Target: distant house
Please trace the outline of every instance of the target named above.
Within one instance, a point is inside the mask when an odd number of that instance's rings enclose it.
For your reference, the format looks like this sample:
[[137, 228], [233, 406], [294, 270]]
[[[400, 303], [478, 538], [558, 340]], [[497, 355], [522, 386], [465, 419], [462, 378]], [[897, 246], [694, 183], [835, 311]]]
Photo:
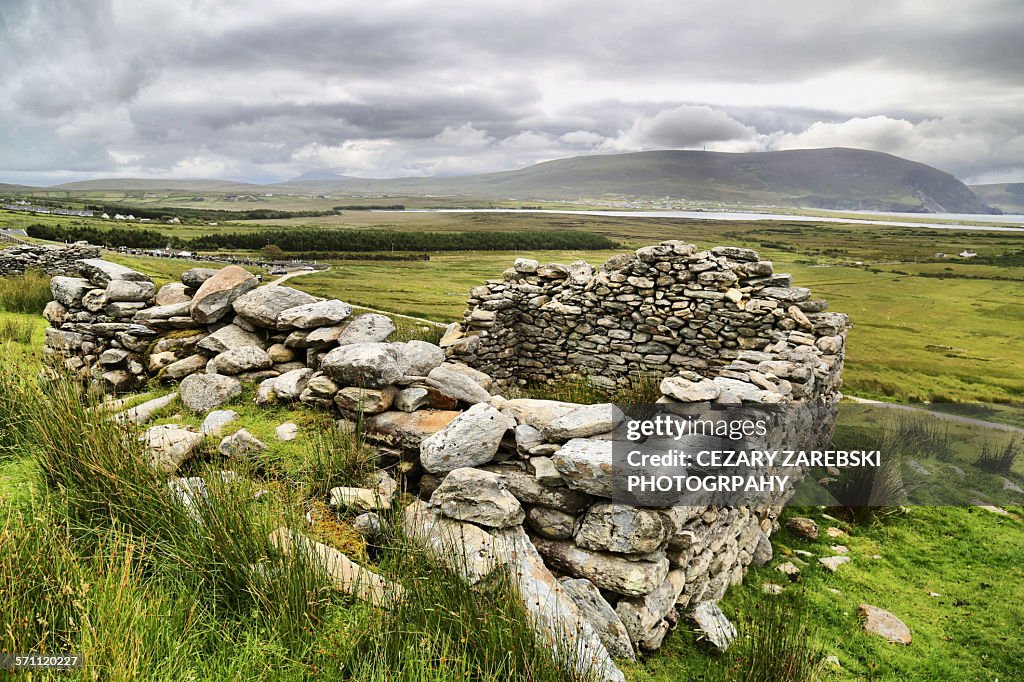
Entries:
[[101, 214], [101, 218], [104, 219], [110, 219], [110, 218], [109, 214], [104, 212], [104, 213]]
[[958, 254], [962, 258], [966, 258], [964, 259], [972, 258], [976, 257], [978, 254], [972, 250], [966, 249]]
[[944, 252], [938, 252], [934, 254], [934, 258], [939, 259], [944, 259], [948, 258], [948, 254]]

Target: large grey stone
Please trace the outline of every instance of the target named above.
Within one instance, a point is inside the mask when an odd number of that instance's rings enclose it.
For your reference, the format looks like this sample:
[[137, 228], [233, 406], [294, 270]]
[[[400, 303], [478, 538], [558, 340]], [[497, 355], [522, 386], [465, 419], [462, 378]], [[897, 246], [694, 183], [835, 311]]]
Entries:
[[343, 328], [337, 339], [338, 345], [344, 345], [381, 342], [386, 341], [395, 330], [395, 325], [389, 317], [374, 313], [369, 313], [356, 316]]
[[154, 297], [156, 293], [156, 287], [151, 281], [145, 281], [112, 280], [106, 285], [105, 294], [107, 300], [113, 302], [144, 302], [148, 301]]
[[274, 364], [269, 356], [261, 347], [247, 346], [222, 352], [208, 362], [206, 369], [207, 373], [216, 374], [235, 375], [269, 368]]
[[275, 285], [266, 285], [252, 290], [236, 299], [232, 305], [236, 313], [251, 323], [260, 327], [277, 329], [279, 315], [287, 310], [316, 302], [315, 297], [291, 287]]
[[547, 442], [563, 442], [576, 438], [587, 438], [612, 431], [624, 418], [622, 412], [614, 405], [609, 403], [582, 406], [546, 424], [542, 432]]
[[494, 528], [504, 528], [522, 523], [525, 515], [520, 503], [505, 487], [500, 476], [494, 473], [467, 467], [451, 470], [431, 496], [431, 503], [440, 509], [445, 516]]
[[378, 414], [387, 410], [391, 407], [397, 392], [394, 387], [387, 387], [380, 389], [361, 388], [356, 386], [341, 388], [334, 397], [335, 404], [342, 410], [349, 413], [369, 415]]
[[216, 374], [192, 374], [181, 381], [179, 388], [179, 393], [182, 404], [189, 410], [196, 413], [207, 412], [225, 403], [241, 394], [242, 390], [241, 383], [237, 378]]
[[230, 265], [222, 269], [205, 281], [192, 297], [191, 313], [193, 319], [203, 324], [212, 324], [229, 313], [234, 302], [246, 293], [253, 290], [259, 282], [254, 275], [238, 265]]
[[278, 399], [292, 401], [299, 399], [302, 393], [306, 388], [310, 379], [314, 375], [314, 370], [306, 368], [302, 369], [291, 370], [277, 377], [273, 382], [273, 390]]
[[222, 439], [219, 446], [219, 450], [224, 456], [231, 457], [235, 457], [246, 456], [260, 453], [266, 449], [265, 444], [260, 441], [243, 428], [233, 434]]
[[150, 457], [150, 465], [163, 473], [172, 474], [189, 458], [197, 451], [203, 440], [203, 435], [174, 424], [154, 426], [138, 437], [143, 443]]
[[581, 492], [561, 486], [553, 487], [542, 483], [536, 476], [513, 465], [504, 464], [500, 465], [486, 465], [485, 469], [500, 474], [509, 491], [524, 504], [538, 505], [574, 515], [579, 514], [591, 504], [592, 498]]
[[107, 286], [110, 281], [117, 280], [140, 282], [151, 282], [150, 277], [125, 266], [101, 259], [84, 259], [78, 261], [78, 267], [84, 277], [88, 279], [96, 286], [102, 288]]
[[344, 385], [371, 388], [382, 388], [395, 383], [402, 378], [403, 373], [394, 350], [390, 344], [376, 342], [345, 345], [331, 350], [321, 360], [320, 369], [338, 383]]
[[660, 385], [661, 393], [681, 402], [698, 402], [715, 400], [722, 390], [710, 379], [702, 379], [698, 381], [691, 381], [682, 377], [673, 376], [665, 378]]
[[589, 549], [631, 554], [643, 554], [656, 551], [668, 540], [674, 530], [666, 520], [665, 516], [658, 512], [622, 504], [602, 502], [592, 506], [584, 516], [576, 536], [576, 543], [580, 546]]
[[665, 636], [676, 621], [676, 603], [685, 585], [685, 571], [680, 569], [670, 571], [661, 585], [649, 594], [638, 597], [625, 597], [616, 604], [616, 612], [628, 633], [631, 640], [640, 648], [650, 651], [659, 648]]
[[181, 317], [189, 315], [192, 305], [190, 301], [183, 301], [185, 302], [174, 303], [166, 305], [155, 306], [138, 311], [134, 316], [135, 322], [149, 322]]
[[197, 348], [216, 354], [247, 347], [264, 348], [264, 342], [259, 335], [245, 330], [233, 323], [222, 327], [211, 333], [198, 343]]
[[471, 467], [489, 462], [497, 452], [505, 432], [514, 426], [511, 420], [489, 405], [479, 403], [471, 407], [438, 432], [422, 441], [420, 449], [420, 460], [425, 470], [431, 473], [448, 472], [461, 467]]
[[239, 414], [233, 410], [213, 410], [204, 419], [199, 431], [204, 435], [208, 435], [215, 436], [220, 435], [224, 428], [239, 418]]
[[431, 370], [427, 375], [426, 383], [444, 394], [463, 402], [471, 405], [488, 402], [492, 396], [479, 384], [465, 375], [453, 369], [449, 363], [445, 363]]
[[533, 506], [527, 511], [525, 519], [528, 527], [535, 532], [547, 538], [565, 540], [572, 538], [576, 528], [576, 517], [564, 511], [540, 506]]
[[580, 438], [570, 440], [552, 456], [552, 462], [569, 487], [597, 496], [609, 498], [613, 497], [613, 443], [610, 441]]
[[584, 618], [591, 624], [609, 654], [617, 658], [636, 660], [635, 653], [625, 626], [617, 613], [604, 598], [596, 586], [587, 579], [566, 576], [559, 579], [561, 585], [579, 609]]
[[186, 286], [193, 289], [198, 289], [208, 280], [220, 271], [214, 268], [192, 268], [182, 273], [181, 278], [182, 283]]
[[204, 370], [209, 360], [206, 356], [195, 354], [174, 362], [165, 366], [159, 375], [162, 380], [175, 381]]
[[145, 402], [116, 415], [117, 420], [132, 424], [139, 425], [146, 423], [158, 412], [168, 407], [178, 398], [178, 394], [175, 392]]
[[161, 287], [156, 293], [154, 300], [154, 305], [161, 306], [183, 303], [191, 301], [189, 290], [185, 285], [179, 282], [171, 282]]
[[669, 570], [669, 560], [663, 555], [652, 559], [642, 559], [598, 552], [581, 548], [571, 542], [534, 537], [533, 543], [549, 565], [567, 574], [588, 579], [601, 589], [629, 596], [647, 595], [664, 582]]
[[351, 315], [352, 306], [339, 300], [327, 300], [304, 304], [284, 310], [277, 316], [276, 325], [277, 329], [311, 329], [336, 325]]
[[81, 306], [85, 295], [93, 288], [88, 280], [81, 278], [61, 276], [51, 278], [50, 285], [51, 294], [56, 301], [67, 308], [76, 308]]
[[445, 358], [444, 352], [439, 346], [419, 340], [413, 340], [408, 342], [392, 344], [398, 354], [398, 362], [406, 376], [416, 376], [421, 377], [426, 376], [429, 372], [443, 363]]
[[703, 638], [712, 646], [720, 651], [725, 651], [737, 636], [736, 630], [717, 604], [711, 601], [704, 601], [694, 608], [691, 616]]

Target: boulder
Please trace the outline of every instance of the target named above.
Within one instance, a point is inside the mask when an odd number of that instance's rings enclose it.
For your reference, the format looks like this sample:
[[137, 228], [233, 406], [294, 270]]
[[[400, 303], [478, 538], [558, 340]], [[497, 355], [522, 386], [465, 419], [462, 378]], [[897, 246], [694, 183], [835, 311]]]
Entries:
[[491, 472], [466, 467], [453, 469], [431, 496], [431, 504], [439, 508], [444, 515], [450, 518], [466, 521], [493, 528], [504, 528], [521, 524], [525, 515], [519, 501], [506, 490], [500, 476]]
[[560, 510], [539, 506], [533, 506], [526, 512], [525, 521], [527, 526], [535, 532], [549, 539], [567, 540], [573, 537], [576, 526], [576, 516]]
[[603, 597], [598, 589], [588, 580], [566, 576], [559, 579], [559, 583], [579, 609], [581, 614], [592, 626], [609, 654], [616, 658], [623, 658], [629, 660], [637, 660], [627, 629], [617, 613]]
[[340, 389], [334, 397], [334, 402], [340, 409], [349, 413], [371, 415], [383, 412], [390, 409], [397, 391], [392, 387], [386, 387], [382, 389], [370, 389], [351, 386]]
[[445, 363], [431, 370], [427, 375], [426, 383], [442, 393], [465, 403], [472, 405], [489, 402], [491, 396], [481, 385], [461, 372], [453, 369], [451, 363]]
[[912, 634], [908, 626], [891, 612], [869, 604], [860, 604], [859, 609], [860, 616], [863, 620], [863, 628], [868, 632], [884, 638], [891, 643], [897, 644], [908, 645], [912, 643]]
[[154, 300], [155, 306], [163, 306], [184, 303], [191, 301], [189, 290], [184, 284], [177, 282], [171, 282], [161, 287], [156, 293]]
[[299, 432], [299, 428], [295, 423], [287, 422], [276, 427], [275, 432], [277, 439], [283, 442], [287, 442], [295, 440], [297, 437]]
[[542, 432], [547, 442], [563, 442], [576, 438], [587, 438], [612, 431], [624, 418], [622, 412], [614, 404], [607, 403], [582, 406], [555, 419], [546, 424]]
[[205, 417], [199, 431], [204, 435], [208, 435], [215, 436], [220, 435], [224, 428], [239, 418], [239, 414], [233, 410], [213, 410]]
[[116, 415], [116, 420], [136, 425], [141, 425], [151, 420], [156, 413], [167, 408], [178, 398], [178, 394], [175, 392], [145, 402]]
[[668, 540], [674, 530], [661, 513], [627, 505], [601, 502], [592, 506], [583, 517], [575, 541], [579, 546], [588, 549], [630, 554], [643, 554], [656, 551]]
[[493, 538], [488, 532], [473, 524], [447, 518], [417, 499], [405, 507], [402, 517], [402, 526], [407, 538], [431, 553], [440, 561], [463, 578], [469, 585], [475, 585], [493, 572], [496, 567]]
[[497, 452], [505, 432], [514, 426], [511, 420], [489, 405], [478, 403], [467, 410], [438, 432], [422, 441], [420, 449], [420, 461], [426, 471], [432, 473], [448, 472], [461, 467], [471, 467], [489, 462]]
[[146, 308], [136, 312], [134, 316], [134, 321], [143, 323], [159, 321], [164, 321], [189, 316], [192, 305], [189, 301], [188, 301]]
[[549, 565], [567, 574], [588, 579], [599, 588], [627, 596], [638, 596], [649, 594], [664, 582], [669, 570], [669, 560], [663, 554], [654, 558], [638, 558], [598, 552], [581, 548], [571, 542], [534, 537], [533, 543]]
[[717, 604], [712, 601], [703, 601], [692, 610], [691, 617], [699, 632], [699, 636], [719, 651], [725, 652], [737, 636], [736, 630]]
[[220, 271], [214, 268], [192, 268], [183, 272], [180, 279], [184, 286], [193, 289], [198, 289], [208, 280]]
[[413, 340], [408, 342], [392, 344], [397, 353], [399, 364], [405, 376], [413, 376], [422, 377], [427, 376], [429, 372], [443, 363], [445, 358], [444, 352], [439, 346], [423, 341]]
[[355, 517], [352, 521], [352, 527], [366, 540], [371, 543], [377, 541], [383, 533], [383, 524], [379, 515], [374, 512], [366, 512]]
[[314, 374], [314, 370], [306, 368], [288, 371], [273, 380], [273, 391], [278, 399], [283, 400], [293, 401], [298, 399], [306, 388], [311, 378]]
[[209, 360], [206, 356], [196, 354], [171, 363], [163, 368], [159, 375], [162, 380], [175, 381], [204, 370]]
[[85, 294], [91, 290], [92, 286], [88, 280], [80, 278], [61, 276], [51, 278], [50, 285], [51, 294], [55, 300], [66, 308], [76, 308], [81, 306]]
[[97, 287], [106, 287], [111, 281], [116, 280], [139, 282], [152, 282], [149, 277], [132, 269], [122, 265], [101, 259], [82, 259], [77, 262], [78, 267], [83, 276], [88, 279]]
[[296, 352], [280, 343], [276, 343], [271, 345], [267, 350], [268, 355], [275, 365], [279, 364], [292, 362], [296, 360]]
[[194, 320], [202, 324], [210, 324], [219, 320], [231, 311], [234, 301], [257, 287], [259, 279], [240, 266], [230, 265], [218, 271], [204, 280], [192, 298], [190, 313]]
[[251, 323], [259, 327], [277, 329], [278, 318], [284, 311], [316, 302], [316, 298], [306, 293], [290, 287], [277, 285], [266, 285], [252, 290], [236, 299], [232, 305], [236, 313]]
[[681, 402], [694, 402], [709, 401], [717, 399], [721, 391], [720, 387], [713, 381], [709, 379], [702, 379], [698, 381], [691, 381], [682, 377], [666, 377], [660, 384], [661, 393]]
[[375, 388], [381, 388], [394, 384], [402, 378], [403, 372], [398, 362], [397, 354], [390, 344], [374, 342], [346, 345], [333, 349], [321, 359], [320, 369], [341, 385]]
[[818, 558], [818, 562], [826, 568], [830, 572], [836, 572], [841, 565], [851, 562], [851, 558], [847, 556], [837, 555], [835, 556], [822, 557]]
[[790, 519], [786, 522], [786, 526], [789, 531], [801, 538], [812, 541], [816, 541], [819, 537], [819, 528], [816, 522], [811, 519], [802, 517], [795, 517]]
[[330, 490], [329, 504], [333, 507], [345, 509], [353, 509], [359, 512], [386, 510], [391, 508], [391, 496], [382, 494], [380, 491], [367, 488], [349, 487], [335, 487]]
[[530, 399], [513, 399], [504, 401], [497, 407], [505, 413], [510, 415], [520, 424], [526, 424], [542, 431], [551, 422], [579, 408], [578, 404], [568, 403], [552, 400]]
[[592, 498], [582, 493], [562, 486], [554, 487], [542, 483], [533, 475], [513, 465], [486, 465], [485, 469], [499, 474], [509, 491], [524, 504], [541, 506], [575, 515], [586, 509], [592, 503]]
[[651, 651], [658, 649], [667, 633], [676, 622], [676, 603], [685, 585], [685, 571], [681, 569], [670, 570], [661, 585], [649, 594], [639, 597], [625, 597], [619, 600], [615, 609], [632, 642], [644, 650]]
[[386, 341], [395, 330], [395, 325], [390, 318], [384, 315], [373, 313], [357, 315], [344, 327], [337, 338], [338, 345], [373, 343]]
[[241, 394], [242, 390], [240, 381], [236, 378], [217, 374], [192, 374], [181, 381], [179, 388], [179, 394], [183, 405], [189, 410], [196, 413], [204, 413], [216, 408]]
[[115, 302], [147, 302], [155, 296], [156, 292], [156, 287], [152, 282], [146, 281], [111, 280], [107, 285], [105, 291], [105, 296], [108, 301]]
[[206, 367], [206, 372], [212, 374], [236, 375], [270, 368], [274, 364], [267, 353], [261, 348], [253, 346], [248, 346], [226, 351], [210, 360]]
[[285, 310], [278, 314], [275, 327], [279, 329], [311, 329], [336, 325], [351, 315], [352, 306], [339, 300], [327, 300], [304, 304]]
[[613, 497], [613, 443], [609, 441], [579, 438], [570, 440], [552, 456], [552, 462], [569, 487], [596, 496], [608, 498]]
[[173, 474], [189, 458], [197, 451], [203, 440], [202, 434], [197, 433], [175, 424], [168, 424], [153, 427], [144, 432], [139, 438], [143, 443], [150, 457], [150, 465], [159, 471], [166, 474]]
[[220, 452], [227, 457], [236, 457], [254, 454], [264, 451], [266, 448], [265, 444], [260, 441], [250, 434], [247, 430], [243, 428], [233, 434], [222, 439], [219, 446]]
[[383, 443], [409, 451], [419, 451], [422, 441], [443, 429], [459, 416], [460, 412], [444, 410], [421, 409], [411, 413], [389, 411], [367, 418], [363, 424], [363, 434], [367, 439]]
[[251, 347], [263, 349], [264, 343], [261, 337], [234, 324], [228, 324], [211, 333], [199, 342], [197, 348], [215, 354], [219, 354], [228, 351]]
[[411, 387], [401, 390], [396, 394], [394, 402], [394, 407], [398, 410], [405, 412], [413, 412], [418, 409], [428, 406], [430, 402], [428, 390], [420, 387]]

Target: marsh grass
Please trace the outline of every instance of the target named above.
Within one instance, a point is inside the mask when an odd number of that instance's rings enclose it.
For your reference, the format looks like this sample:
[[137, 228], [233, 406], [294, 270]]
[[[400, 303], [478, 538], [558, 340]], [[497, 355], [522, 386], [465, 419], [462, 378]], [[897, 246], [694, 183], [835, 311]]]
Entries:
[[989, 443], [985, 443], [979, 456], [975, 463], [978, 468], [992, 474], [1010, 474], [1018, 458], [1024, 451], [1024, 445], [1015, 439], [1011, 439], [1001, 446]]
[[643, 372], [633, 372], [625, 377], [621, 378], [615, 387], [609, 388], [587, 373], [571, 374], [551, 383], [539, 383], [511, 391], [510, 397], [519, 397], [544, 399], [583, 404], [591, 404], [609, 402], [620, 404], [646, 404], [653, 403], [662, 396], [659, 387], [661, 379], [659, 375]]
[[36, 271], [28, 271], [21, 277], [0, 277], [0, 309], [8, 312], [40, 315], [48, 302], [52, 300], [52, 295], [50, 289], [50, 276], [42, 272]]
[[7, 317], [0, 320], [0, 343], [5, 342], [11, 342], [26, 345], [31, 344], [36, 327], [36, 320], [16, 317]]
[[812, 624], [803, 594], [795, 594], [767, 596], [757, 608], [744, 615], [736, 614], [740, 636], [735, 644], [728, 652], [721, 678], [722, 682], [815, 682], [822, 679], [824, 655], [813, 642], [811, 635]]

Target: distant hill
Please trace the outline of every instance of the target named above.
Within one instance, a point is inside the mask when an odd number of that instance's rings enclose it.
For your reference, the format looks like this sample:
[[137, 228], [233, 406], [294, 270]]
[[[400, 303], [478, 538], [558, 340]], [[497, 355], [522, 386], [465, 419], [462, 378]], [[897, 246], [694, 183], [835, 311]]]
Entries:
[[330, 171], [324, 170], [317, 170], [304, 173], [282, 184], [297, 183], [311, 181], [324, 181], [347, 180], [352, 179], [351, 177]]
[[1024, 183], [1000, 183], [994, 184], [970, 185], [971, 190], [988, 204], [1001, 210], [1006, 213], [1019, 214], [1024, 214]]
[[8, 193], [19, 192], [34, 189], [23, 185], [4, 183], [0, 183], [0, 193]]
[[974, 213], [992, 213], [993, 209], [955, 177], [932, 167], [884, 153], [845, 148], [735, 153], [692, 151], [655, 151], [610, 155], [594, 155], [548, 161], [512, 171], [468, 176], [361, 179], [320, 170], [303, 174], [285, 183], [261, 185], [215, 180], [106, 179], [63, 184], [50, 189], [77, 191], [125, 190], [239, 193], [254, 194], [272, 189], [275, 193], [358, 194], [402, 196], [436, 195], [523, 201], [669, 197], [706, 203], [855, 210]]
[[611, 155], [594, 155], [549, 161], [513, 171], [470, 176], [421, 178], [369, 179], [284, 183], [276, 187], [339, 192], [458, 195], [523, 200], [567, 200], [619, 196], [653, 198], [672, 197], [698, 201], [851, 210], [988, 213], [991, 209], [954, 176], [929, 166], [884, 153], [843, 148], [767, 152], [729, 153], [694, 151], [656, 151]]
[[85, 181], [72, 182], [45, 188], [49, 190], [88, 191], [128, 191], [132, 190], [157, 191], [171, 191], [176, 190], [192, 192], [243, 192], [250, 193], [263, 190], [263, 185], [212, 179], [154, 179], [132, 178], [111, 178]]

